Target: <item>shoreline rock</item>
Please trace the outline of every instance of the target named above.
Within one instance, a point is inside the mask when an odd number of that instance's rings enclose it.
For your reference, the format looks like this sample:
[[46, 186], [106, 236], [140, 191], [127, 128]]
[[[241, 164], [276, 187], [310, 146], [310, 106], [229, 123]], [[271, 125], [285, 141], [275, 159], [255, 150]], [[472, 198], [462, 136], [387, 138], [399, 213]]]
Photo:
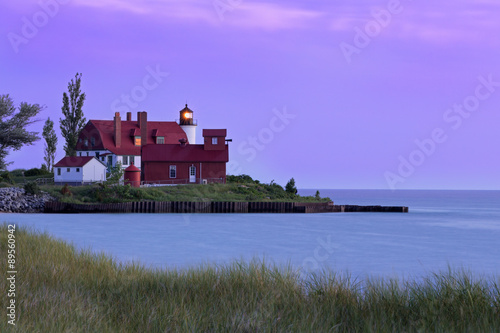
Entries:
[[12, 187], [7, 187], [5, 188], [0, 188], [0, 212], [5, 213], [39, 213], [44, 212], [45, 202], [54, 200], [54, 198], [47, 193], [42, 191], [39, 195], [33, 195], [25, 194], [24, 188]]

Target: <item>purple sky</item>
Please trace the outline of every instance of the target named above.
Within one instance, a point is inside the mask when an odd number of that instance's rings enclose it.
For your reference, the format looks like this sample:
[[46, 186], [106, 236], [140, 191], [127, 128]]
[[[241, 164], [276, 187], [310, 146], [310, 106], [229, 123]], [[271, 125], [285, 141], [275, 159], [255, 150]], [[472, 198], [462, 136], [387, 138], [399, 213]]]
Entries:
[[[500, 189], [500, 36], [500, 3], [496, 0], [386, 1], [323, 1], [185, 0], [179, 1], [107, 0], [2, 1], [0, 8], [0, 94], [9, 93], [17, 105], [22, 101], [46, 105], [39, 118], [55, 120], [60, 143], [56, 160], [63, 157], [63, 142], [59, 128], [63, 93], [76, 72], [82, 72], [82, 89], [87, 95], [84, 112], [87, 119], [112, 119], [114, 112], [138, 111], [146, 110], [150, 120], [174, 120], [187, 101], [199, 122], [198, 139], [202, 128], [227, 128], [231, 142], [229, 173], [244, 173], [266, 182], [274, 180], [282, 185], [293, 176], [299, 188]], [[40, 166], [43, 161], [43, 140], [9, 155], [10, 169]], [[42, 132], [42, 120], [31, 128]]]

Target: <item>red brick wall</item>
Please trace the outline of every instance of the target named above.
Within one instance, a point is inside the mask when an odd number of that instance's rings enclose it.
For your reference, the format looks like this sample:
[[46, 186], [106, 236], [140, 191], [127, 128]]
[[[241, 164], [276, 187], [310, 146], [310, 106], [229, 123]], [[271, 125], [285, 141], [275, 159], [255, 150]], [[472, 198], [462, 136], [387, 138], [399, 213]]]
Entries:
[[[143, 162], [143, 181], [150, 182], [169, 181], [166, 183], [184, 183], [189, 182], [189, 167], [193, 165], [196, 167], [196, 175], [198, 184], [200, 179], [223, 178], [223, 182], [225, 182], [226, 176], [226, 163], [222, 162], [201, 162], [201, 170], [200, 169], [200, 162]], [[176, 165], [176, 178], [170, 178], [170, 165]], [[200, 175], [200, 171], [201, 171], [201, 178]]]

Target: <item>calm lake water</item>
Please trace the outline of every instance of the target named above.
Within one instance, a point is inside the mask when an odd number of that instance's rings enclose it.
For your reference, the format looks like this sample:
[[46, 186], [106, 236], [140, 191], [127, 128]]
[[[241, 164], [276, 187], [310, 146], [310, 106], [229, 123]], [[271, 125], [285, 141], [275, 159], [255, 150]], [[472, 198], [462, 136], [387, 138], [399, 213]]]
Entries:
[[[451, 268], [468, 268], [478, 275], [500, 275], [500, 191], [446, 191], [322, 190], [321, 195], [330, 197], [338, 204], [381, 205], [402, 205], [411, 207], [409, 214], [389, 213], [272, 214], [87, 214], [73, 215], [51, 214], [3, 214], [0, 219], [47, 232], [55, 237], [74, 244], [78, 248], [89, 248], [97, 252], [103, 251], [123, 262], [137, 261], [147, 266], [162, 268], [169, 267], [185, 268], [208, 263], [229, 263], [234, 260], [258, 258], [281, 265], [290, 264], [307, 272], [328, 268], [348, 272], [357, 277], [373, 276], [414, 277]], [[300, 190], [302, 195], [314, 195], [315, 190]]]

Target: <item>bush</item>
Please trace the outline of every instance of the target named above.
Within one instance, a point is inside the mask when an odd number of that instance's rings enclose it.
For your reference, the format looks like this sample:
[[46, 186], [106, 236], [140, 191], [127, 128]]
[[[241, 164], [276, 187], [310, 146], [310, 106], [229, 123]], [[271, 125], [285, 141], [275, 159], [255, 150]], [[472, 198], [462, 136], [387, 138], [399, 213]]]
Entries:
[[39, 194], [41, 192], [39, 187], [37, 183], [35, 182], [29, 182], [24, 185], [24, 189], [26, 194], [35, 195]]
[[40, 176], [45, 175], [49, 173], [51, 173], [46, 170], [39, 168], [33, 168], [24, 172], [24, 176], [28, 177], [35, 176]]
[[286, 188], [286, 192], [293, 195], [296, 195], [298, 191], [297, 190], [296, 185], [295, 187], [295, 182], [294, 178], [291, 178], [288, 182], [285, 187]]
[[24, 169], [15, 169], [16, 170], [12, 170], [10, 173], [12, 177], [22, 177], [24, 172], [26, 172], [26, 170]]
[[62, 188], [61, 190], [61, 194], [63, 194], [65, 196], [72, 196], [72, 193], [69, 186], [67, 185], [69, 184], [65, 184]]
[[7, 171], [0, 173], [0, 182], [2, 182], [12, 184], [14, 183], [12, 176], [8, 171]]
[[253, 180], [251, 176], [243, 174], [241, 175], [227, 175], [226, 178], [226, 183], [234, 183], [253, 184], [260, 184], [260, 181], [256, 180]]

